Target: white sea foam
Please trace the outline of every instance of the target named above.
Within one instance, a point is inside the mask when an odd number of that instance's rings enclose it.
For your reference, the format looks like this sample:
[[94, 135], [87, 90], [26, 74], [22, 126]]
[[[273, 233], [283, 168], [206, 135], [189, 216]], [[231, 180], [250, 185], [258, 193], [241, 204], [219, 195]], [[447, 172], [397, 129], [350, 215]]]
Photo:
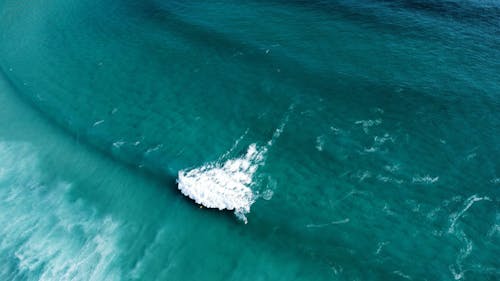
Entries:
[[385, 176], [380, 174], [376, 176], [377, 180], [384, 182], [388, 182], [398, 184], [402, 184], [404, 181], [400, 179], [394, 178], [387, 176]]
[[462, 248], [460, 248], [460, 250], [459, 254], [458, 254], [454, 265], [450, 265], [449, 268], [454, 277], [455, 280], [460, 280], [464, 278], [465, 271], [463, 262], [464, 262], [466, 258], [470, 255], [473, 249], [473, 244], [471, 240], [465, 235], [464, 231], [460, 229], [454, 233], [459, 241], [460, 241], [464, 244]]
[[481, 197], [475, 194], [471, 196], [466, 200], [463, 210], [462, 208], [459, 212], [458, 212], [451, 215], [450, 219], [451, 223], [448, 232], [451, 233], [455, 230], [455, 226], [457, 222], [464, 214], [475, 202], [484, 201], [484, 200], [488, 201], [492, 201], [489, 197], [485, 196]]
[[401, 277], [408, 280], [412, 280], [411, 276], [408, 275], [398, 270], [394, 271], [392, 273]]
[[122, 147], [125, 143], [124, 141], [117, 141], [113, 143], [113, 147], [118, 149], [118, 148]]
[[463, 245], [460, 249], [460, 251], [456, 259], [455, 264], [450, 265], [449, 268], [455, 280], [459, 280], [464, 279], [466, 270], [467, 270], [464, 266], [464, 262], [468, 256], [472, 253], [474, 246], [473, 241], [469, 238], [468, 238], [463, 229], [457, 226], [457, 223], [465, 214], [476, 202], [485, 201], [492, 201], [492, 199], [487, 196], [480, 197], [476, 193], [465, 200], [463, 208], [458, 211], [450, 216], [450, 225], [448, 229], [448, 234], [456, 235], [456, 237]]
[[103, 123], [105, 121], [103, 120], [100, 120], [96, 121], [93, 125], [94, 127], [99, 125]]
[[352, 177], [356, 178], [361, 182], [368, 178], [370, 178], [372, 177], [372, 173], [369, 171], [357, 171]]
[[429, 175], [424, 175], [426, 176], [416, 176], [412, 178], [412, 182], [418, 184], [432, 184], [438, 181], [439, 180], [439, 176], [433, 177]]
[[260, 148], [255, 144], [251, 144], [248, 149], [245, 155], [239, 158], [230, 159], [222, 163], [211, 163], [189, 170], [182, 170], [178, 172], [178, 189], [185, 195], [192, 199], [197, 203], [209, 208], [216, 208], [220, 210], [234, 210], [237, 216], [247, 222], [245, 215], [250, 212], [250, 208], [255, 199], [254, 195], [251, 188], [253, 177], [258, 168], [263, 162], [266, 148]]
[[355, 121], [356, 126], [357, 125], [361, 125], [363, 129], [364, 132], [367, 133], [369, 132], [369, 128], [373, 126], [377, 126], [381, 124], [382, 122], [382, 120], [380, 119], [376, 119], [374, 120], [361, 120]]
[[323, 150], [325, 143], [325, 137], [323, 135], [316, 137], [316, 149], [321, 152]]
[[[72, 184], [59, 180], [44, 180], [43, 172], [39, 167], [36, 153], [28, 144], [0, 142], [0, 169], [2, 173], [0, 184], [0, 249], [4, 257], [0, 256], [0, 279], [5, 280], [19, 279], [38, 280], [119, 280], [121, 272], [113, 264], [118, 253], [117, 236], [118, 222], [110, 216], [101, 216], [80, 201], [67, 200], [66, 196], [72, 188]], [[14, 263], [14, 269], [8, 265]]]
[[265, 190], [262, 194], [263, 195], [261, 195], [264, 200], [271, 200], [274, 193], [271, 189], [269, 189]]
[[388, 141], [392, 142], [393, 143], [395, 142], [394, 138], [387, 133], [386, 133], [382, 136], [375, 136], [374, 139], [374, 145], [378, 145], [378, 146], [382, 145]]
[[338, 135], [341, 131], [341, 130], [333, 126], [330, 126], [330, 129], [334, 135]]
[[384, 169], [392, 173], [394, 173], [399, 170], [400, 166], [401, 165], [397, 163], [395, 164], [390, 165], [386, 165], [385, 164]]
[[375, 255], [379, 255], [383, 248], [384, 247], [389, 244], [391, 243], [388, 241], [381, 241], [383, 242], [379, 242], [377, 245], [377, 248], [375, 252]]
[[[247, 134], [248, 130], [238, 139], [230, 150], [224, 154], [216, 161], [195, 168], [180, 170], [178, 173], [178, 188], [183, 194], [192, 199], [197, 203], [208, 208], [215, 208], [221, 210], [234, 210], [236, 216], [247, 224], [246, 214], [250, 212], [251, 206], [260, 195], [253, 192], [252, 188], [254, 176], [258, 168], [264, 164], [267, 152], [281, 135], [289, 119], [289, 116], [295, 107], [291, 104], [281, 123], [274, 132], [272, 138], [268, 141], [266, 146], [259, 147], [255, 143], [250, 145], [247, 149], [246, 154], [238, 157], [225, 160], [233, 151]], [[272, 190], [266, 192], [261, 196], [266, 200], [272, 199]]]

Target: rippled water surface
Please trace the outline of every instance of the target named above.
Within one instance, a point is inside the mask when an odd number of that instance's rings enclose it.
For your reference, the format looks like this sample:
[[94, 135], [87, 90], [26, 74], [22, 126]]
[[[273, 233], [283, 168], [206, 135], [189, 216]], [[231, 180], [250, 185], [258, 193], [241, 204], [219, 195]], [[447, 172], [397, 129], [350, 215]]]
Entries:
[[182, 1], [74, 0], [26, 1], [0, 0], [0, 243], [0, 280], [496, 280], [500, 278], [500, 3], [487, 0], [423, 1]]

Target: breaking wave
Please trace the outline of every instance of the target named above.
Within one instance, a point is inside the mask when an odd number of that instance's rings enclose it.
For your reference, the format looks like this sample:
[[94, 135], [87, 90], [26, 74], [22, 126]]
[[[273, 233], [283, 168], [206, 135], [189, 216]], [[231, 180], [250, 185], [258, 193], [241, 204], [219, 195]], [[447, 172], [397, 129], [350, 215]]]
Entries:
[[[215, 208], [221, 210], [234, 210], [235, 215], [240, 219], [246, 223], [248, 222], [246, 216], [250, 211], [251, 206], [258, 197], [252, 190], [253, 180], [255, 174], [260, 166], [264, 165], [267, 152], [281, 135], [289, 119], [289, 116], [295, 105], [291, 104], [280, 125], [275, 130], [272, 137], [265, 146], [260, 147], [254, 143], [249, 146], [244, 156], [224, 160], [238, 145], [248, 132], [248, 130], [236, 141], [232, 148], [216, 161], [191, 169], [186, 169], [178, 171], [178, 188], [183, 194], [192, 199], [197, 203], [208, 208]], [[264, 199], [269, 200], [272, 195], [272, 191], [266, 191], [263, 195]]]
[[255, 144], [251, 144], [248, 149], [245, 155], [239, 158], [230, 159], [223, 163], [214, 162], [189, 170], [181, 170], [178, 174], [178, 189], [185, 195], [192, 199], [197, 203], [209, 208], [216, 208], [220, 210], [234, 210], [236, 215], [246, 223], [247, 221], [245, 214], [250, 212], [250, 207], [256, 199], [250, 187], [252, 183], [252, 179], [257, 169], [264, 161], [265, 152], [268, 150], [264, 148], [260, 148]]

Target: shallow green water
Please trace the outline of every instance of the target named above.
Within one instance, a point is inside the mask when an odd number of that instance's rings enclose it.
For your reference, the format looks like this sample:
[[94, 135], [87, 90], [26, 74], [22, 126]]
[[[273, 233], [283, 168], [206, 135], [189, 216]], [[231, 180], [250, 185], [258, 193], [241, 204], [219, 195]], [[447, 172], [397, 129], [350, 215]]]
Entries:
[[[207, 3], [194, 1], [26, 1], [0, 0], [0, 224], [0, 280], [478, 280], [497, 280], [500, 275], [500, 167], [500, 6], [493, 1], [392, 1], [252, 1]], [[201, 209], [177, 190], [177, 172], [212, 165], [220, 167], [229, 161], [241, 159], [252, 144], [264, 152], [257, 164], [252, 158], [248, 164], [257, 169], [248, 185], [255, 196], [245, 225], [229, 211]]]

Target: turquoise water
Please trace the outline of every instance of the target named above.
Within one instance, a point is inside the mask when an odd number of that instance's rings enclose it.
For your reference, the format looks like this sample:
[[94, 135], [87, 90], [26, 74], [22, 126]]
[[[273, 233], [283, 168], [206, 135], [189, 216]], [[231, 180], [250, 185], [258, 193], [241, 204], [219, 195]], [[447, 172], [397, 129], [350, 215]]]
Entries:
[[[76, 0], [24, 1], [0, 0], [0, 280], [498, 280], [500, 276], [500, 44], [500, 5], [495, 1], [219, 1], [80, 1]], [[196, 171], [197, 187], [212, 192], [210, 168], [223, 169], [232, 163], [243, 163], [252, 169], [251, 182], [242, 184], [254, 195], [248, 202], [249, 211], [238, 217], [231, 211], [202, 208], [178, 191], [178, 172]], [[245, 157], [253, 146], [261, 157]]]

